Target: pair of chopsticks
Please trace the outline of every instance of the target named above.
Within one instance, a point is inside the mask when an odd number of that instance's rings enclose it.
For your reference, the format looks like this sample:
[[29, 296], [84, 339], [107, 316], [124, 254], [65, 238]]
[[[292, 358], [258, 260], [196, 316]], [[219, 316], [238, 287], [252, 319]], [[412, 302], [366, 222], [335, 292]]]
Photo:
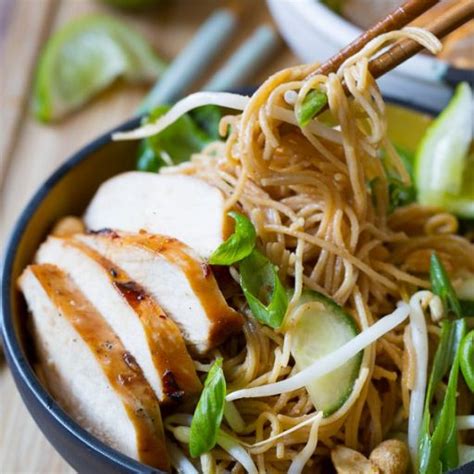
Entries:
[[[239, 20], [239, 11], [230, 7], [220, 9], [210, 16], [199, 29], [193, 38], [173, 61], [152, 89], [138, 109], [138, 113], [146, 113], [156, 106], [173, 102], [182, 96], [191, 85], [197, 80], [216, 57], [221, 54], [237, 27]], [[278, 35], [270, 25], [261, 25], [253, 33], [227, 61], [217, 73], [203, 86], [203, 90], [214, 91], [228, 90], [240, 86], [243, 80], [255, 72], [258, 66], [276, 50], [279, 44]]]
[[[440, 1], [438, 0], [411, 0], [406, 2], [365, 32], [342, 50], [323, 64], [310, 75], [322, 74], [326, 75], [337, 71], [338, 67], [349, 57], [360, 51], [370, 40], [384, 33], [402, 28], [424, 13]], [[418, 43], [409, 39], [405, 39], [396, 42], [385, 52], [370, 61], [369, 70], [374, 77], [378, 78], [396, 67], [422, 50], [424, 48]], [[425, 27], [429, 31], [440, 39], [453, 31], [474, 17], [474, 0], [458, 0], [454, 5]]]

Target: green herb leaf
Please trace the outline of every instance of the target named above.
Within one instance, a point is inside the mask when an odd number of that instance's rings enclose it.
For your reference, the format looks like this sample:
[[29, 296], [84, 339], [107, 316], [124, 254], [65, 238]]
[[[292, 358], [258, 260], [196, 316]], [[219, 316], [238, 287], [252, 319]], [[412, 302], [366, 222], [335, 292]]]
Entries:
[[439, 296], [442, 299], [443, 303], [447, 309], [452, 311], [458, 318], [462, 318], [462, 312], [461, 305], [444, 267], [435, 253], [433, 253], [431, 257], [430, 266], [430, 273], [432, 288], [433, 292]]
[[288, 299], [287, 294], [280, 280], [275, 266], [261, 253], [254, 249], [240, 264], [240, 283], [249, 306], [253, 314], [258, 321], [275, 329], [281, 326], [283, 320], [288, 306]]
[[217, 437], [224, 412], [226, 389], [226, 384], [224, 374], [222, 368], [222, 359], [217, 359], [211, 368], [206, 378], [203, 390], [194, 413], [191, 425], [189, 449], [192, 457], [196, 457], [211, 450], [215, 445], [217, 441]]
[[235, 220], [235, 228], [234, 233], [213, 252], [209, 259], [209, 263], [213, 265], [231, 265], [241, 260], [249, 255], [254, 248], [257, 236], [255, 228], [248, 218], [236, 212], [232, 211], [227, 214]]
[[474, 330], [471, 330], [464, 338], [461, 344], [460, 353], [460, 365], [461, 369], [464, 379], [470, 390], [474, 393]]
[[300, 126], [303, 127], [307, 125], [322, 109], [328, 102], [327, 95], [323, 92], [315, 90], [311, 90], [305, 97], [301, 106], [299, 110], [297, 110], [297, 120]]
[[[172, 164], [178, 164], [189, 160], [192, 154], [199, 152], [206, 145], [218, 139], [218, 124], [221, 116], [219, 108], [212, 106], [204, 106], [184, 115], [171, 125], [161, 132], [142, 141], [139, 148], [137, 169], [144, 171], [157, 172], [161, 167]], [[170, 106], [165, 105], [155, 108], [145, 120], [145, 123], [153, 122], [169, 110]]]
[[[453, 321], [443, 320], [440, 341], [435, 356], [428, 386], [425, 404], [419, 447], [419, 474], [427, 474], [444, 472], [457, 466], [458, 460], [456, 425], [456, 396], [460, 357], [460, 345], [466, 330], [466, 323], [464, 319], [458, 319]], [[434, 408], [435, 416], [432, 417], [430, 409], [438, 386], [449, 370], [449, 378], [445, 393]]]
[[[411, 178], [411, 184], [406, 184], [401, 180], [399, 175], [394, 172], [387, 163], [387, 156], [385, 151], [382, 152], [382, 164], [385, 170], [387, 177], [390, 203], [389, 210], [390, 213], [399, 207], [404, 206], [416, 201], [416, 190], [413, 184], [413, 155], [406, 150], [394, 144], [394, 146], [404, 166]], [[374, 195], [374, 187], [372, 183], [370, 183], [372, 190], [372, 195]]]

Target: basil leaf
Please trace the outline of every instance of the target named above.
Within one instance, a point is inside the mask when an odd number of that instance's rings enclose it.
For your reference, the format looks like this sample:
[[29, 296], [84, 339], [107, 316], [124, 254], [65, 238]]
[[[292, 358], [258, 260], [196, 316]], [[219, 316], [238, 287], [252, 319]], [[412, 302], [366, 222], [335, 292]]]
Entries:
[[216, 443], [220, 425], [223, 417], [224, 411], [226, 391], [226, 384], [224, 374], [222, 368], [222, 359], [217, 359], [211, 368], [205, 380], [204, 387], [193, 416], [190, 431], [190, 436], [189, 449], [192, 457], [196, 457], [212, 449]]
[[458, 318], [462, 318], [462, 312], [461, 305], [444, 267], [435, 253], [431, 254], [430, 269], [430, 274], [433, 293], [437, 294], [442, 299], [443, 303], [447, 309], [452, 311]]
[[227, 214], [235, 220], [235, 228], [234, 233], [213, 252], [209, 259], [209, 263], [213, 265], [231, 265], [241, 260], [249, 255], [254, 248], [256, 240], [256, 231], [250, 220], [246, 217], [236, 212], [232, 211]]
[[305, 126], [326, 106], [328, 102], [327, 95], [323, 92], [315, 90], [311, 90], [305, 97], [301, 106], [297, 111], [296, 115], [298, 123], [301, 127]]
[[287, 294], [280, 280], [275, 266], [261, 253], [254, 249], [251, 254], [244, 259], [240, 264], [240, 283], [249, 306], [255, 318], [262, 323], [267, 325], [275, 329], [281, 326], [284, 317], [288, 306], [288, 299]]
[[[138, 155], [137, 169], [144, 171], [157, 172], [161, 167], [171, 164], [178, 164], [189, 160], [192, 154], [199, 152], [206, 145], [218, 139], [218, 124], [221, 116], [218, 108], [208, 109], [208, 105], [182, 116], [171, 125], [159, 133], [145, 139], [140, 143]], [[144, 121], [146, 123], [154, 122], [171, 108], [165, 104], [154, 109]]]
[[[419, 474], [427, 474], [443, 472], [457, 466], [458, 462], [456, 423], [456, 397], [459, 368], [461, 342], [466, 330], [466, 323], [463, 318], [452, 321], [443, 320], [440, 341], [435, 356], [429, 382], [425, 403], [419, 448]], [[435, 417], [431, 416], [430, 409], [437, 387], [449, 370], [448, 384], [444, 395], [434, 409]]]
[[471, 330], [464, 338], [461, 344], [460, 354], [460, 365], [463, 376], [466, 383], [470, 390], [474, 393], [474, 330]]

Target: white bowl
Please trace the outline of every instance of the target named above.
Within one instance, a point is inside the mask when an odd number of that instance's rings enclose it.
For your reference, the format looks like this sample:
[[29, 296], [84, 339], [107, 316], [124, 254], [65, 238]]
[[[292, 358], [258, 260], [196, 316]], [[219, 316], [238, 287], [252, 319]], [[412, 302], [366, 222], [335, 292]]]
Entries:
[[[323, 62], [341, 49], [362, 33], [362, 30], [334, 12], [323, 4], [316, 0], [266, 0], [273, 17], [286, 41], [298, 57], [305, 63], [318, 62]], [[436, 58], [424, 55], [417, 55], [381, 78], [378, 82], [383, 92], [392, 97], [424, 107], [428, 107], [434, 103], [443, 105], [447, 103], [452, 93], [452, 89], [440, 81], [448, 68], [448, 64]]]

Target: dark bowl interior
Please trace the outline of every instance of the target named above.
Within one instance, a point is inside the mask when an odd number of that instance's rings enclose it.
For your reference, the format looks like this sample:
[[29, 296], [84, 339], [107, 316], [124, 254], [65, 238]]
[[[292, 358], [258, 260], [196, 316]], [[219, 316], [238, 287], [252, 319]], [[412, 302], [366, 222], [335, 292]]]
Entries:
[[[117, 473], [122, 472], [158, 472], [157, 470], [133, 460], [102, 443], [83, 429], [60, 408], [43, 387], [34, 370], [34, 353], [28, 333], [28, 317], [24, 301], [14, 284], [22, 270], [32, 261], [35, 251], [58, 219], [66, 215], [80, 215], [100, 184], [111, 176], [134, 168], [138, 142], [112, 142], [110, 132], [97, 139], [74, 155], [49, 178], [36, 193], [19, 218], [7, 247], [3, 270], [2, 293], [2, 333], [7, 360], [19, 391], [29, 411], [46, 437], [68, 463], [79, 472]], [[389, 113], [389, 119], [395, 126], [391, 127], [392, 139], [408, 150], [417, 142], [430, 120], [426, 110], [416, 114], [400, 107], [394, 107]], [[141, 119], [137, 118], [129, 121], [116, 129], [124, 130], [135, 128]]]

